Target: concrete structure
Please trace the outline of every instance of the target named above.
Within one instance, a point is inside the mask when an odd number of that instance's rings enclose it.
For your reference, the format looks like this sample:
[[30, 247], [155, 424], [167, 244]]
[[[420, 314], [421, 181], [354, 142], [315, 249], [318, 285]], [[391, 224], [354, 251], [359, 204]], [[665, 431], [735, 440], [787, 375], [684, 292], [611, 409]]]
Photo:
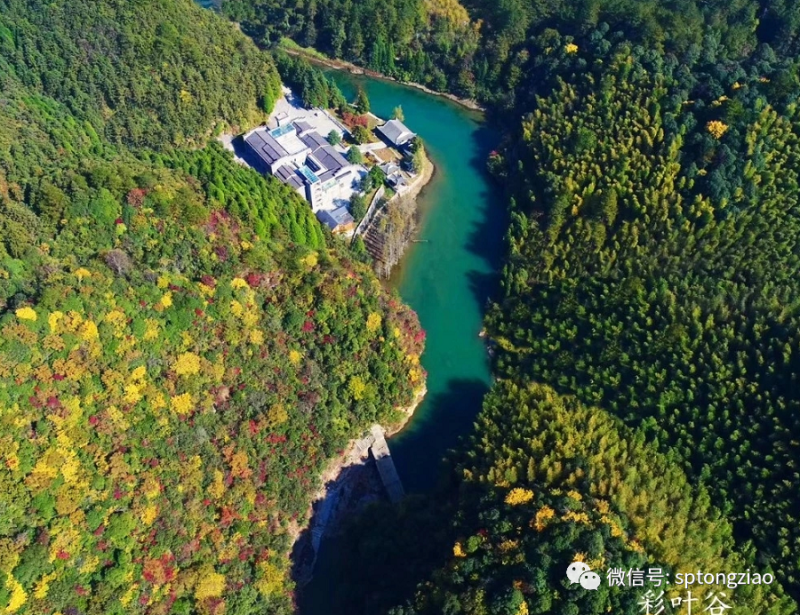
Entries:
[[315, 130], [312, 115], [305, 119], [298, 119], [272, 129], [261, 126], [244, 135], [244, 141], [257, 158], [261, 171], [272, 175], [293, 188], [309, 202], [315, 214], [335, 232], [351, 232], [355, 223], [346, 208], [353, 193], [358, 191], [361, 179], [367, 172], [363, 166], [350, 164], [342, 153]]
[[255, 129], [246, 134], [244, 138], [245, 143], [249, 146], [260, 160], [265, 170], [274, 176], [280, 167], [285, 166], [302, 164], [307, 154], [307, 145], [298, 138], [296, 131], [292, 125], [288, 125], [271, 130], [260, 128]]
[[392, 459], [388, 444], [385, 438], [385, 432], [380, 426], [374, 425], [371, 429], [371, 434], [373, 438], [373, 442], [370, 449], [385, 489], [389, 498], [392, 503], [398, 503], [405, 495], [404, 489]]
[[376, 131], [392, 145], [399, 148], [404, 146], [417, 136], [412, 132], [399, 120], [394, 119], [387, 122], [381, 126], [376, 127]]

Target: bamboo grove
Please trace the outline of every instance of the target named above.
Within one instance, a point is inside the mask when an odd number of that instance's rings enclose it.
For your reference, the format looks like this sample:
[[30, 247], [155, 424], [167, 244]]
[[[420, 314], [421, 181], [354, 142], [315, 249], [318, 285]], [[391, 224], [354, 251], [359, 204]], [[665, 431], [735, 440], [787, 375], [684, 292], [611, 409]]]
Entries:
[[[643, 590], [632, 587], [609, 587], [605, 580], [598, 591], [591, 593], [570, 585], [564, 576], [565, 562], [584, 561], [594, 570], [656, 568], [671, 574], [678, 570], [744, 571], [756, 562], [752, 547], [734, 547], [733, 526], [712, 503], [705, 487], [693, 487], [671, 453], [664, 454], [639, 431], [631, 431], [599, 408], [591, 408], [542, 384], [520, 385], [501, 380], [488, 396], [474, 433], [463, 449], [449, 460], [451, 478], [457, 486], [458, 510], [452, 520], [450, 556], [404, 605], [388, 610], [395, 615], [426, 613], [549, 613], [564, 614], [617, 612], [640, 613]], [[776, 584], [704, 588], [704, 593], [725, 592], [734, 608], [731, 613], [794, 613], [794, 604]], [[669, 596], [680, 596], [680, 589], [662, 587]]]
[[[411, 500], [401, 510], [372, 510], [348, 533], [348, 551], [359, 554], [342, 565], [340, 601], [342, 612], [359, 609], [398, 615], [475, 613], [501, 615], [643, 612], [642, 593], [633, 588], [587, 592], [569, 585], [563, 574], [570, 562], [584, 560], [595, 570], [656, 567], [670, 572], [752, 570], [776, 575], [776, 582], [766, 586], [704, 588], [727, 593], [732, 613], [793, 613], [797, 611], [800, 426], [796, 389], [800, 322], [797, 318], [798, 180], [800, 148], [796, 102], [798, 86], [795, 62], [764, 46], [742, 62], [729, 62], [721, 49], [687, 60], [631, 44], [622, 33], [603, 26], [581, 37], [547, 30], [527, 41], [529, 56], [513, 95], [516, 124], [487, 162], [490, 170], [507, 192], [512, 213], [501, 290], [486, 317], [497, 379], [471, 434], [448, 457], [443, 483], [432, 498]], [[358, 589], [365, 579], [372, 591]]]
[[[523, 119], [518, 138], [490, 164], [514, 187], [513, 222], [509, 233], [510, 255], [504, 274], [504, 297], [489, 314], [488, 323], [499, 346], [498, 373], [504, 377], [543, 382], [618, 416], [661, 446], [701, 484], [707, 485], [713, 502], [734, 522], [738, 539], [753, 539], [762, 561], [773, 565], [793, 593], [798, 583], [796, 515], [800, 482], [798, 463], [798, 400], [796, 395], [798, 326], [796, 303], [798, 165], [800, 152], [795, 103], [773, 98], [768, 65], [757, 61], [736, 71], [724, 70], [709, 82], [687, 78], [677, 66], [622, 44], [614, 49], [595, 40], [569, 77], [559, 78], [551, 94], [536, 99], [533, 111]], [[580, 57], [578, 44], [547, 39], [553, 55]]]

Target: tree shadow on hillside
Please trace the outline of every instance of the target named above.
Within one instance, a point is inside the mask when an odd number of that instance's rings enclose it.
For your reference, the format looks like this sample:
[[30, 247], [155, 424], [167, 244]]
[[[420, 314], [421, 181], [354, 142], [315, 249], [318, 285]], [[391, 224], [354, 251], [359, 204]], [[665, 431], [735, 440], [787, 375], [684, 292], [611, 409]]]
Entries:
[[[340, 535], [323, 540], [312, 580], [298, 590], [299, 614], [304, 615], [329, 615], [341, 613], [380, 613], [412, 596], [417, 584], [428, 577], [432, 570], [443, 565], [450, 552], [441, 545], [453, 544], [449, 518], [443, 511], [447, 504], [446, 499], [411, 493], [399, 505], [390, 505], [385, 500], [369, 506], [348, 518]], [[448, 382], [446, 391], [430, 396], [423, 420], [435, 422], [436, 426], [417, 429], [402, 436], [402, 445], [390, 438], [389, 445], [407, 492], [415, 490], [409, 486], [432, 488], [438, 479], [440, 490], [448, 481], [441, 462], [448, 450], [454, 448], [460, 438], [470, 433], [488, 387], [484, 381], [470, 379], [458, 379]], [[397, 456], [397, 450], [406, 447], [415, 454]], [[421, 486], [419, 478], [430, 483]]]

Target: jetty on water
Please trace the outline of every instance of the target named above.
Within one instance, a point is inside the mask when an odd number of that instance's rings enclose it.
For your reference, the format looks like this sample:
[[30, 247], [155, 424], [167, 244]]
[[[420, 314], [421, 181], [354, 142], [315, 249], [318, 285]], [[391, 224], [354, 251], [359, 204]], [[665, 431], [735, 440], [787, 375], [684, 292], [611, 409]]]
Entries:
[[370, 450], [374, 459], [383, 484], [389, 498], [392, 503], [398, 503], [405, 495], [404, 489], [391, 456], [391, 453], [383, 431], [379, 426], [373, 426], [372, 433], [374, 440]]

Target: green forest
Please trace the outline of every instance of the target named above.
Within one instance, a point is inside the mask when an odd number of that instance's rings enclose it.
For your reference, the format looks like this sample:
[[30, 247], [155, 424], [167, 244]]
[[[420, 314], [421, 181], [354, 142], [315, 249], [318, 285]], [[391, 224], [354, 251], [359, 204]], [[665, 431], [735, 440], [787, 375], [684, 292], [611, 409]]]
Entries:
[[306, 2], [289, 2], [285, 0], [221, 0], [221, 11], [239, 24], [262, 46], [277, 45], [284, 36], [333, 56], [397, 78], [489, 103], [512, 102], [517, 87], [523, 85], [527, 62], [535, 59], [529, 47], [530, 37], [550, 28], [575, 36], [583, 36], [601, 27], [610, 28], [632, 43], [654, 51], [689, 57], [706, 56], [721, 50], [731, 62], [750, 56], [765, 42], [785, 58], [800, 54], [800, 6], [790, 0], [676, 0], [668, 3], [657, 0], [411, 0], [313, 0]]
[[613, 413], [680, 458], [695, 480], [708, 485], [715, 502], [735, 524], [740, 539], [753, 539], [762, 560], [774, 566], [783, 582], [795, 592], [800, 581], [796, 515], [800, 482], [797, 399], [793, 389], [797, 371], [796, 261], [797, 257], [798, 138], [794, 97], [781, 86], [787, 73], [796, 92], [796, 74], [757, 56], [734, 71], [704, 72], [702, 80], [655, 57], [640, 56], [625, 43], [615, 46], [584, 46], [588, 59], [546, 96], [537, 97], [512, 144], [491, 165], [514, 186], [508, 262], [503, 273], [503, 296], [487, 319], [499, 347], [497, 374], [524, 382], [539, 381]]
[[186, 1], [48, 3], [13, 0], [0, 4], [0, 462], [0, 613], [292, 613], [294, 597], [287, 553], [304, 520], [322, 469], [356, 433], [377, 421], [391, 425], [425, 378], [417, 365], [425, 338], [414, 313], [385, 291], [368, 268], [358, 264], [320, 227], [307, 204], [292, 190], [234, 162], [233, 156], [208, 138], [224, 128], [247, 127], [267, 117], [281, 83], [272, 59], [223, 19]]
[[[477, 613], [521, 615], [527, 613], [641, 613], [642, 589], [603, 585], [594, 593], [570, 585], [563, 572], [571, 561], [584, 561], [596, 571], [617, 568], [672, 573], [679, 570], [730, 571], [757, 567], [756, 550], [748, 543], [735, 544], [733, 524], [727, 520], [705, 487], [692, 485], [675, 453], [661, 453], [656, 444], [597, 407], [591, 407], [546, 385], [520, 385], [501, 379], [487, 397], [474, 432], [448, 460], [445, 485], [438, 500], [409, 500], [401, 508], [377, 507], [349, 529], [345, 582], [334, 612], [382, 612], [400, 615]], [[711, 587], [704, 592], [725, 591], [734, 613], [795, 613], [796, 605], [775, 582], [768, 586]]]
[[[644, 48], [604, 25], [590, 33], [563, 34], [549, 28], [527, 40], [530, 59], [512, 97], [517, 125], [506, 126], [503, 143], [487, 160], [492, 173], [507, 193], [511, 216], [500, 292], [486, 315], [496, 381], [471, 436], [449, 455], [444, 483], [434, 496], [393, 511], [375, 510], [348, 531], [348, 551], [359, 553], [343, 572], [342, 612], [360, 607], [388, 613], [484, 613], [489, 614], [642, 612], [635, 590], [586, 592], [570, 587], [563, 574], [570, 561], [588, 561], [593, 569], [658, 567], [670, 571], [751, 569], [776, 575], [770, 587], [726, 588], [732, 613], [795, 613], [800, 592], [798, 513], [800, 509], [800, 412], [796, 390], [800, 328], [797, 309], [799, 143], [797, 59], [765, 45], [734, 62], [723, 48], [689, 58]], [[398, 528], [397, 557], [378, 558], [377, 539]], [[354, 579], [373, 578], [377, 590], [365, 595]], [[398, 570], [392, 583], [379, 583], [388, 570]], [[382, 561], [366, 569], [361, 561]]]
[[[353, 2], [267, 3], [227, 0], [222, 7], [264, 46], [285, 37], [383, 73], [482, 101], [503, 142], [486, 161], [512, 212], [501, 289], [485, 316], [496, 381], [472, 434], [448, 457], [442, 486], [431, 496], [416, 496], [397, 509], [378, 507], [350, 525], [336, 601], [338, 612], [486, 614], [641, 612], [635, 595], [603, 590], [587, 597], [564, 582], [564, 568], [576, 558], [600, 567], [656, 567], [671, 571], [752, 569], [777, 576], [772, 586], [727, 589], [735, 613], [794, 613], [800, 596], [800, 499], [800, 410], [796, 393], [798, 374], [798, 179], [800, 155], [797, 6], [782, 2], [674, 3], [637, 2], [529, 3], [382, 3], [380, 8]], [[383, 41], [392, 40], [388, 64]]]
[[642, 613], [641, 590], [603, 585], [591, 592], [569, 584], [563, 572], [577, 560], [600, 572], [614, 568], [663, 572], [752, 572], [775, 575], [772, 584], [704, 587], [703, 596], [723, 591], [733, 614], [791, 615], [800, 602], [800, 281], [800, 5], [786, 0], [555, 0], [308, 0], [222, 0], [219, 12], [203, 10], [189, 0], [0, 0], [0, 613], [285, 614], [299, 612], [288, 552], [305, 519], [323, 467], [371, 422], [395, 423], [425, 381], [420, 362], [426, 336], [415, 314], [319, 224], [306, 203], [287, 187], [238, 164], [214, 137], [263, 123], [286, 82], [306, 105], [347, 109], [336, 84], [306, 61], [275, 49], [285, 38], [393, 77], [480, 101], [499, 144], [485, 163], [511, 215], [500, 282], [484, 319], [495, 381], [471, 432], [445, 459], [436, 491], [411, 495], [397, 506], [377, 503], [347, 523], [330, 613], [489, 615]]

